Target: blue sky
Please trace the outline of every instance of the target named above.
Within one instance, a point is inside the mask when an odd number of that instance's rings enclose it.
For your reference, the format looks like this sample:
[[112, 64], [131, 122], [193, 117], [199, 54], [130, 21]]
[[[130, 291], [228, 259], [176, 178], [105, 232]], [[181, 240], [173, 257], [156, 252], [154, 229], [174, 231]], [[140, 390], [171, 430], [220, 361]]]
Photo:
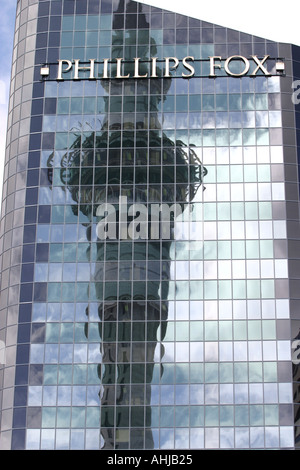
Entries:
[[[149, 0], [139, 0], [143, 3], [149, 4], [198, 18], [203, 20], [276, 41], [292, 43], [300, 46], [299, 20], [298, 16], [299, 4], [297, 0], [284, 0], [284, 10], [281, 4], [279, 8], [274, 0], [251, 0], [251, 8], [244, 8], [242, 0], [216, 0], [209, 2], [201, 0]], [[13, 41], [15, 15], [17, 0], [0, 0], [0, 201], [1, 193], [7, 118], [8, 99]]]
[[17, 0], [0, 0], [0, 73], [0, 101], [1, 111], [0, 124], [1, 140], [3, 133], [3, 129], [6, 128], [5, 118], [5, 114], [7, 114], [7, 109], [6, 109], [9, 91], [9, 85], [11, 69], [11, 65], [13, 42], [15, 15]]
[[8, 103], [9, 87], [11, 70], [11, 66], [13, 43], [15, 15], [17, 0], [0, 0], [0, 193], [1, 195], [2, 180], [4, 157], [4, 153], [6, 134], [7, 117]]

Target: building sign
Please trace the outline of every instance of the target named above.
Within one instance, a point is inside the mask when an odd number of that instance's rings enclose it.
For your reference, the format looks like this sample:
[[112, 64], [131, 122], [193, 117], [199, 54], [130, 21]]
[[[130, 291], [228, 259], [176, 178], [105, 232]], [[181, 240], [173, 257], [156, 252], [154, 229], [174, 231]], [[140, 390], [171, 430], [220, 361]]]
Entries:
[[[181, 70], [180, 75], [176, 75], [185, 78], [189, 78], [196, 76], [195, 67], [195, 62], [207, 62], [207, 77], [212, 78], [219, 76], [243, 77], [244, 76], [256, 77], [257, 75], [270, 76], [278, 75], [283, 73], [285, 69], [284, 62], [281, 60], [271, 59], [269, 54], [260, 59], [257, 55], [253, 55], [249, 58], [239, 55], [234, 55], [224, 59], [220, 56], [211, 56], [206, 59], [196, 60], [191, 56], [185, 57], [181, 60], [175, 57], [167, 57], [161, 60], [154, 57], [147, 61], [140, 58], [135, 58], [129, 61], [122, 58], [110, 59], [105, 59], [98, 61], [91, 59], [86, 62], [82, 62], [78, 59], [73, 60], [63, 59], [58, 61], [56, 80], [61, 81], [68, 79], [78, 80], [83, 79], [95, 80], [100, 79], [127, 79], [132, 78], [136, 79], [155, 78], [170, 78], [175, 76], [176, 71]], [[50, 75], [50, 65], [46, 65], [41, 68], [40, 72], [42, 77], [46, 77]], [[123, 72], [126, 67], [130, 69], [130, 72]], [[271, 67], [267, 67], [270, 63]]]

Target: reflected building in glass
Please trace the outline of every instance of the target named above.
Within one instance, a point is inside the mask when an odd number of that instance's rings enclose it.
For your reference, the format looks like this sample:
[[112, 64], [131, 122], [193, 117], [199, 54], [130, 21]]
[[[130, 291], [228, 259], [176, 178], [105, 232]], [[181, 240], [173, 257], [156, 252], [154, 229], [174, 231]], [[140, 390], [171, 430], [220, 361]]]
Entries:
[[299, 256], [298, 113], [299, 47], [276, 43], [130, 0], [19, 0], [17, 5], [1, 224], [0, 374], [1, 392], [0, 449], [294, 449], [298, 447], [299, 323]]

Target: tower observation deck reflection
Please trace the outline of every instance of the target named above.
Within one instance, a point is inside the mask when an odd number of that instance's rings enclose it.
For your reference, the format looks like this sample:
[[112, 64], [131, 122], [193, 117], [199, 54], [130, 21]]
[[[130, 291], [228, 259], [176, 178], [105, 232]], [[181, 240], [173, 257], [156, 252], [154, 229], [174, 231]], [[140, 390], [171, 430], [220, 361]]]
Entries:
[[[147, 240], [143, 239], [127, 240], [119, 239], [117, 226], [117, 239], [97, 240], [97, 257], [93, 279], [98, 303], [100, 348], [103, 362], [98, 366], [100, 383], [101, 419], [100, 430], [103, 449], [154, 449], [154, 443], [151, 426], [151, 386], [155, 362], [155, 350], [162, 345], [168, 322], [168, 297], [170, 262], [170, 249], [172, 242], [172, 230], [169, 239]], [[61, 161], [61, 180], [74, 201], [73, 210], [75, 214], [81, 212], [91, 220], [91, 225], [86, 229], [90, 238], [98, 206], [105, 203], [114, 205], [118, 222], [120, 196], [126, 197], [128, 204], [141, 203], [149, 209], [149, 222], [151, 204], [177, 204], [181, 206], [192, 201], [201, 184], [205, 170], [195, 152], [181, 141], [172, 141], [163, 131], [158, 107], [168, 94], [173, 78], [163, 78], [157, 64], [158, 78], [111, 80], [100, 81], [108, 94], [100, 133], [93, 131], [82, 139], [80, 135]], [[133, 73], [132, 50], [136, 45], [136, 26], [125, 30], [127, 47], [123, 51], [123, 43], [119, 41], [117, 28], [118, 14], [124, 12], [124, 0], [120, 0], [118, 8], [114, 13], [112, 39], [112, 58], [124, 57], [124, 74]], [[137, 98], [139, 111], [112, 115], [108, 96], [112, 97], [112, 89], [115, 96], [131, 92], [127, 99], [132, 101], [132, 110], [136, 109]], [[139, 46], [139, 54], [144, 49], [140, 64], [140, 75], [148, 71], [150, 54], [155, 55], [155, 42], [150, 38], [150, 45]], [[145, 14], [137, 12], [139, 29], [149, 30], [149, 24]], [[142, 5], [127, 1], [126, 11], [141, 9]], [[89, 326], [86, 322], [86, 335], [89, 336]], [[139, 96], [134, 92], [137, 86], [140, 91]], [[164, 373], [161, 365], [160, 374]]]

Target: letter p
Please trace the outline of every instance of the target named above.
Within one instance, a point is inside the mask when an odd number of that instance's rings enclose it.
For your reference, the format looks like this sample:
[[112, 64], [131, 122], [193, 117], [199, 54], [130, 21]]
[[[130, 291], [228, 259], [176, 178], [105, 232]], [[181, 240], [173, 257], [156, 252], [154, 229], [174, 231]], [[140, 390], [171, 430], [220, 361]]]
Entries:
[[[72, 66], [72, 62], [69, 60], [59, 60], [58, 63], [59, 63], [58, 67], [58, 71], [57, 80], [63, 80], [62, 74], [67, 72], [71, 70]], [[67, 64], [67, 68], [63, 69], [63, 63]]]

